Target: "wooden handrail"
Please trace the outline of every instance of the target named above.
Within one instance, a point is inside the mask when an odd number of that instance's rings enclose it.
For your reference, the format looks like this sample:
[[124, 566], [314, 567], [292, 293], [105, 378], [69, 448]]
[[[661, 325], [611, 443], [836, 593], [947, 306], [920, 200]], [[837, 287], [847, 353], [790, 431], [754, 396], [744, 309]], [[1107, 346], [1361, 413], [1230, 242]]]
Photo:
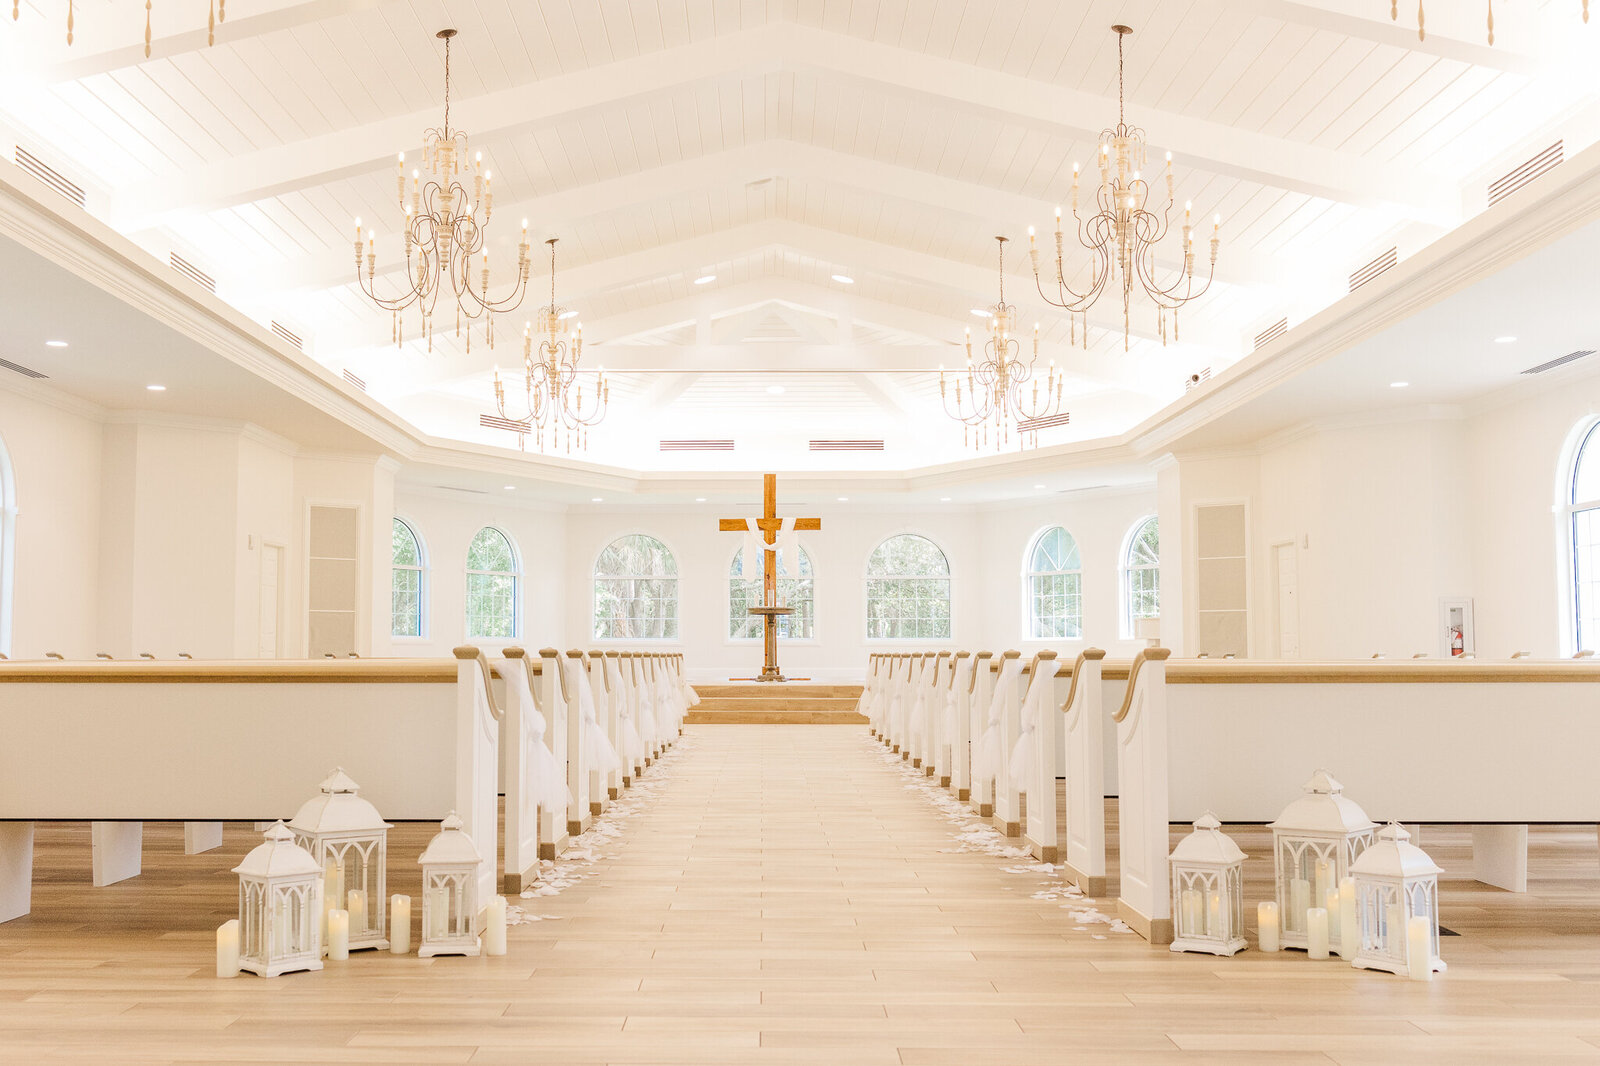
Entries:
[[492, 682], [492, 672], [489, 660], [479, 647], [467, 645], [454, 648], [453, 654], [457, 660], [474, 659], [479, 666], [486, 697], [491, 713], [496, 720], [503, 719], [503, 712], [498, 706], [495, 700]]
[[[983, 666], [981, 663], [976, 663], [969, 685], [969, 695], [975, 692], [976, 684], [977, 679]], [[975, 660], [988, 660], [993, 658], [993, 652], [987, 651], [980, 651], [974, 656]]]
[[1141, 649], [1134, 657], [1129, 673], [1129, 681], [1121, 707], [1112, 720], [1120, 723], [1130, 711], [1141, 666], [1147, 661], [1165, 662], [1171, 655], [1170, 649], [1157, 647]]
[[1078, 655], [1071, 670], [1071, 680], [1066, 698], [1060, 706], [1061, 712], [1066, 713], [1073, 702], [1085, 662], [1104, 660], [1106, 653], [1103, 649], [1088, 647]]
[[74, 661], [56, 660], [32, 661], [11, 660], [0, 663], [0, 682], [145, 683], [212, 683], [226, 681], [257, 683], [297, 683], [450, 682], [456, 677], [455, 659], [410, 659], [205, 660], [96, 660]]
[[1435, 683], [1600, 683], [1600, 662], [1564, 660], [1537, 661], [1525, 660], [1506, 661], [1441, 659], [1317, 661], [1183, 660], [1170, 662], [1166, 675], [1170, 684], [1223, 684], [1246, 683], [1292, 684]]

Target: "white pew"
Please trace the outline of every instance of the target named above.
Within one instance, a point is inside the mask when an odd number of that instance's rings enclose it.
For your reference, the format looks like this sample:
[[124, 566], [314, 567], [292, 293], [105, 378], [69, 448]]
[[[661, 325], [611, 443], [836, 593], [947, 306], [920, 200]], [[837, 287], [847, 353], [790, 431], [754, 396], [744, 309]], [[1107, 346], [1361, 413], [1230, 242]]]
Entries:
[[1154, 943], [1170, 941], [1171, 921], [1166, 859], [1169, 823], [1188, 823], [1210, 809], [1224, 823], [1261, 824], [1274, 819], [1315, 769], [1325, 766], [1345, 784], [1345, 792], [1377, 820], [1474, 825], [1475, 875], [1481, 880], [1525, 878], [1527, 822], [1600, 823], [1600, 781], [1592, 767], [1600, 742], [1600, 667], [1586, 662], [1363, 660], [1343, 662], [1169, 661], [1167, 649], [1147, 649], [1135, 659], [1127, 697], [1116, 716], [1120, 785], [1121, 910], [1125, 920]]
[[[0, 819], [11, 823], [0, 837], [0, 921], [28, 913], [33, 820], [87, 820], [128, 827], [146, 821], [265, 821], [291, 815], [335, 764], [361, 783], [363, 794], [389, 819], [435, 821], [455, 809], [483, 855], [478, 898], [493, 899], [499, 854], [497, 845], [499, 709], [494, 701], [488, 662], [477, 648], [463, 647], [452, 660], [181, 661], [0, 663]], [[132, 833], [99, 840], [100, 880], [138, 871], [138, 853]]]
[[971, 763], [972, 694], [976, 684], [976, 659], [967, 651], [956, 653], [948, 682], [946, 721], [946, 766], [941, 783], [953, 791], [958, 801], [966, 802], [970, 796], [972, 778]]
[[1105, 724], [1104, 650], [1090, 648], [1081, 653], [1072, 667], [1061, 720], [1066, 794], [1065, 854], [1063, 876], [1091, 898], [1101, 897], [1106, 891], [1105, 808], [1106, 785], [1104, 769], [1108, 734], [1115, 735]]
[[589, 762], [585, 755], [585, 719], [581, 704], [583, 687], [589, 685], [589, 700], [593, 701], [592, 684], [589, 680], [588, 660], [579, 649], [569, 649], [561, 668], [562, 699], [569, 709], [564, 739], [568, 786], [572, 804], [568, 809], [567, 833], [569, 838], [579, 836], [592, 825], [595, 812], [591, 806], [593, 792]]
[[[1004, 690], [1016, 680], [1006, 667], [1020, 658], [1020, 651], [1006, 651], [997, 659], [992, 659], [992, 653], [979, 653], [978, 658], [987, 660], [978, 664], [978, 683], [971, 702], [972, 720], [972, 767], [973, 785], [969, 803], [981, 817], [990, 818], [997, 816], [997, 779], [1004, 771], [1005, 755], [1003, 712]], [[1021, 670], [1019, 662], [1013, 670]]]
[[530, 661], [522, 648], [510, 647], [503, 650], [504, 660], [494, 666], [504, 680], [505, 692], [501, 743], [505, 805], [504, 892], [516, 894], [534, 882], [540, 858], [553, 858], [568, 845], [566, 803], [543, 802], [534, 784], [537, 747], [548, 753], [543, 762], [560, 775], [561, 787], [565, 788], [565, 771], [557, 738], [564, 736], [566, 709], [560, 702], [558, 651], [552, 648], [541, 649], [537, 661]]
[[1056, 796], [1057, 767], [1061, 760], [1062, 732], [1057, 688], [1061, 681], [1055, 651], [1045, 650], [1036, 654], [1024, 672], [1023, 692], [1017, 708], [1018, 739], [1009, 755], [1011, 787], [1025, 802], [1020, 812], [1020, 832], [1039, 861], [1053, 864], [1059, 860]]

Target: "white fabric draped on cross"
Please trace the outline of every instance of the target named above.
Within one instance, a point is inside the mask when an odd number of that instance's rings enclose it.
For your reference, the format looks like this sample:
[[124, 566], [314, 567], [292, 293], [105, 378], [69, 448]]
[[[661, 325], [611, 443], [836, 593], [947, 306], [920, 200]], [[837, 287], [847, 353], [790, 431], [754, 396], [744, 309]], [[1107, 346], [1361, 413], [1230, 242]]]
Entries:
[[1058, 660], [1041, 659], [1036, 662], [1021, 709], [1019, 736], [1012, 749], [1009, 766], [1012, 782], [1029, 781], [1037, 753], [1038, 728], [1043, 714], [1047, 713], [1054, 688], [1052, 682], [1059, 668]]
[[1006, 658], [1003, 664], [995, 684], [988, 711], [987, 720], [988, 724], [977, 746], [973, 761], [973, 772], [975, 781], [986, 781], [997, 777], [1003, 768], [1005, 757], [1002, 724], [1005, 698], [1007, 689], [1012, 680], [1020, 674], [1023, 665], [1020, 658]]
[[798, 577], [798, 541], [795, 534], [796, 518], [783, 518], [775, 543], [767, 544], [756, 520], [746, 520], [740, 575], [744, 580], [758, 580], [764, 577], [764, 552], [781, 552], [784, 560], [788, 561], [794, 575]]
[[558, 822], [571, 803], [571, 796], [561, 763], [545, 743], [548, 726], [544, 714], [533, 708], [527, 719], [528, 734], [527, 771], [530, 784], [529, 799], [545, 810], [556, 814]]
[[581, 742], [582, 764], [585, 770], [604, 774], [620, 767], [621, 761], [617, 752], [598, 723], [596, 706], [587, 670], [583, 666], [581, 659], [570, 657], [566, 660], [570, 687], [578, 692], [581, 727]]

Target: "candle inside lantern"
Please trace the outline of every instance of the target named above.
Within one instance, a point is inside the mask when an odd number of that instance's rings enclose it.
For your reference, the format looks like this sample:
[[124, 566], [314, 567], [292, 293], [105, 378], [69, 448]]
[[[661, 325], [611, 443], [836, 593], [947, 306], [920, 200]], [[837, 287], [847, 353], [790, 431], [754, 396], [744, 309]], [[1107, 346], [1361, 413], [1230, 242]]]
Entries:
[[408, 954], [410, 950], [411, 926], [411, 901], [409, 896], [397, 894], [391, 897], [390, 906], [390, 951], [395, 954]]
[[1310, 884], [1305, 878], [1293, 878], [1290, 882], [1289, 914], [1283, 917], [1283, 926], [1285, 930], [1294, 929], [1301, 932], [1305, 930], [1305, 914], [1310, 906]]
[[282, 956], [288, 953], [289, 947], [289, 928], [287, 903], [280, 895], [274, 902], [271, 912], [272, 953], [277, 956]]
[[329, 857], [325, 864], [323, 886], [323, 911], [321, 922], [324, 944], [329, 943], [329, 928], [327, 914], [345, 901], [343, 869], [336, 859]]
[[448, 894], [441, 885], [430, 891], [425, 910], [428, 917], [428, 925], [427, 936], [432, 939], [441, 939], [446, 935]]
[[1337, 884], [1334, 878], [1334, 871], [1332, 862], [1327, 859], [1317, 859], [1314, 869], [1314, 879], [1312, 899], [1314, 905], [1321, 906], [1326, 899], [1328, 892], [1337, 888]]
[[1226, 936], [1227, 932], [1224, 926], [1221, 896], [1219, 892], [1212, 891], [1207, 895], [1206, 933], [1209, 937], [1222, 938]]
[[1181, 933], [1186, 936], [1197, 935], [1203, 931], [1203, 916], [1201, 894], [1197, 889], [1184, 889], [1180, 896]]
[[1341, 941], [1343, 936], [1341, 901], [1340, 893], [1338, 887], [1332, 887], [1328, 891], [1323, 902], [1329, 916], [1329, 930], [1330, 944]]
[[342, 909], [333, 909], [328, 912], [329, 939], [328, 944], [328, 957], [335, 961], [346, 961], [349, 956], [349, 911]]
[[230, 919], [219, 926], [216, 932], [216, 977], [221, 978], [235, 978], [239, 972], [240, 952], [240, 924], [238, 919]]
[[346, 894], [346, 908], [350, 917], [350, 929], [352, 933], [362, 933], [366, 931], [367, 925], [367, 895], [364, 889], [350, 889]]
[[1420, 981], [1431, 981], [1433, 976], [1431, 941], [1431, 924], [1428, 917], [1420, 915], [1409, 918], [1406, 927], [1408, 973], [1411, 980]]
[[1406, 932], [1402, 907], [1397, 901], [1386, 906], [1385, 913], [1384, 943], [1387, 955], [1397, 957], [1401, 956]]
[[1345, 958], [1353, 958], [1360, 948], [1360, 935], [1357, 919], [1356, 893], [1353, 879], [1347, 877], [1341, 880], [1339, 888], [1339, 921], [1340, 955]]
[[1280, 950], [1279, 931], [1279, 909], [1276, 901], [1265, 901], [1258, 904], [1258, 939], [1259, 949], [1264, 952], [1275, 952]]
[[504, 956], [507, 952], [507, 902], [504, 896], [496, 896], [489, 904], [484, 940], [484, 953], [490, 956]]
[[1324, 907], [1314, 907], [1306, 911], [1307, 941], [1308, 958], [1322, 960], [1329, 958], [1329, 941], [1328, 912]]

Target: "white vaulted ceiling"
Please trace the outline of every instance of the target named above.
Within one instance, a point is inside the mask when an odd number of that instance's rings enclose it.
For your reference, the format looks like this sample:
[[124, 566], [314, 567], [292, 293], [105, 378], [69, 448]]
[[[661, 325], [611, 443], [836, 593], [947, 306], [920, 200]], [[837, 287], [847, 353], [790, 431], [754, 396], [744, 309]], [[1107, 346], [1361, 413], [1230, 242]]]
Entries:
[[[1391, 246], [1410, 256], [1485, 208], [1484, 184], [1560, 136], [1570, 156], [1600, 137], [1592, 72], [1597, 43], [1565, 2], [1517, 4], [1500, 13], [1495, 47], [1485, 46], [1478, 2], [1430, 12], [1428, 40], [1390, 22], [1383, 0], [722, 0], [323, 0], [232, 0], [214, 46], [206, 46], [207, 0], [155, 0], [153, 58], [142, 57], [143, 5], [77, 0], [75, 45], [64, 44], [65, 0], [22, 0], [19, 20], [0, 24], [0, 121], [22, 145], [89, 189], [88, 208], [162, 260], [175, 250], [218, 278], [219, 294], [256, 319], [286, 323], [325, 367], [359, 374], [371, 395], [430, 436], [514, 447], [508, 434], [480, 428], [494, 365], [519, 363], [518, 345], [390, 344], [391, 324], [351, 283], [351, 217], [376, 221], [381, 265], [396, 261], [395, 152], [415, 152], [442, 109], [440, 27], [455, 26], [453, 118], [493, 167], [503, 264], [524, 215], [535, 238], [561, 237], [558, 299], [584, 321], [585, 359], [612, 373], [612, 415], [593, 433], [590, 458], [638, 470], [916, 468], [962, 457], [962, 428], [941, 415], [937, 368], [965, 361], [958, 340], [995, 295], [994, 235], [1009, 235], [1007, 294], [1066, 376], [1073, 422], [1042, 438], [1050, 445], [1119, 434], [1181, 397], [1190, 373], [1224, 370], [1250, 352], [1255, 334], [1283, 316], [1299, 322], [1344, 294], [1348, 274]], [[1218, 285], [1181, 315], [1181, 343], [1160, 344], [1151, 309], [1135, 300], [1131, 352], [1109, 299], [1092, 315], [1088, 347], [1069, 345], [1069, 324], [1033, 292], [1025, 255], [1027, 225], [1048, 228], [1076, 162], [1091, 163], [1098, 130], [1116, 120], [1116, 51], [1110, 24], [1129, 22], [1128, 119], [1148, 130], [1153, 160], [1174, 153], [1178, 201], [1224, 218]], [[815, 438], [883, 439], [883, 453], [810, 453]], [[537, 243], [532, 293], [501, 334], [512, 338], [548, 289]], [[735, 439], [735, 453], [660, 452], [658, 440]]]

